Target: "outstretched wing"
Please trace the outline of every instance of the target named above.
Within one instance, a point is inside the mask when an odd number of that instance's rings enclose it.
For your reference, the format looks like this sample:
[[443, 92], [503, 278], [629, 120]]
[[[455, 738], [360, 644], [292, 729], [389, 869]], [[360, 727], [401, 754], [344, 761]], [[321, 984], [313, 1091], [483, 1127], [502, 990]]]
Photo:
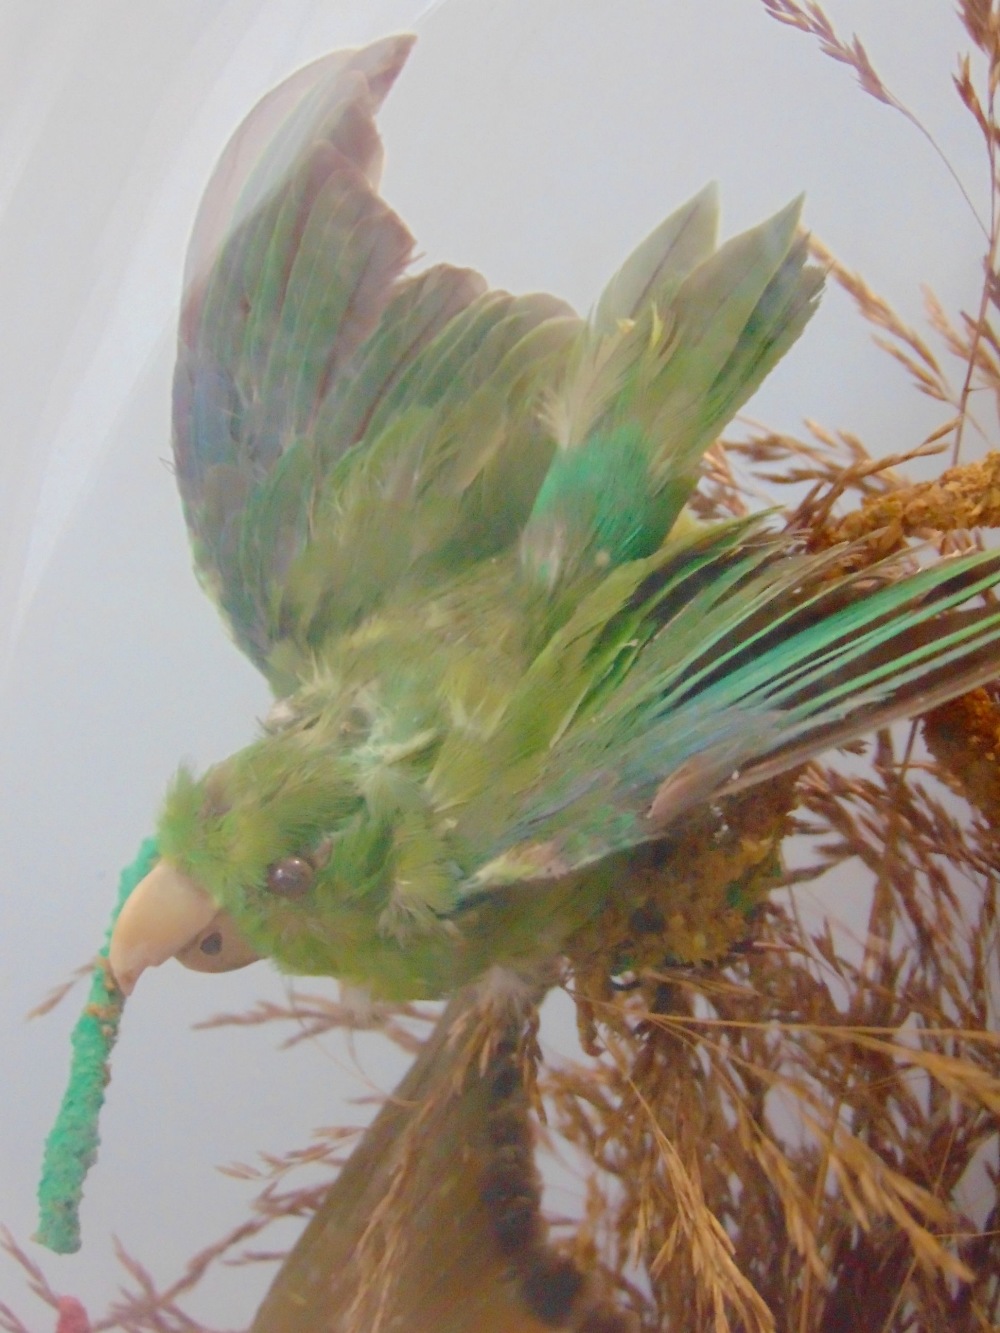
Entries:
[[436, 804], [454, 818], [465, 851], [463, 897], [516, 882], [561, 879], [600, 859], [663, 836], [684, 812], [708, 799], [744, 789], [899, 718], [912, 716], [996, 676], [1000, 663], [1000, 613], [994, 603], [965, 606], [1000, 579], [1000, 555], [987, 551], [907, 573], [897, 557], [850, 576], [837, 573], [844, 549], [813, 555], [790, 553], [788, 539], [754, 533], [759, 517], [721, 525], [611, 573], [537, 656], [492, 734], [476, 747], [465, 736], [442, 748], [430, 780]]
[[[533, 385], [543, 380], [546, 356], [564, 344], [570, 311], [555, 299], [488, 292], [480, 274], [444, 265], [408, 276], [414, 238], [376, 192], [383, 153], [373, 117], [408, 56], [413, 37], [401, 36], [322, 59], [290, 78], [257, 106], [229, 144], [206, 191], [189, 251], [174, 387], [174, 448], [177, 476], [200, 578], [240, 646], [280, 689], [288, 684], [327, 632], [373, 608], [404, 566], [429, 549], [461, 548], [463, 538], [500, 541], [520, 527], [550, 456], [546, 449], [534, 457]], [[412, 508], [408, 532], [397, 531], [393, 519], [413, 499], [406, 486], [427, 487], [423, 456], [431, 457], [447, 515]], [[495, 406], [491, 431], [460, 432], [475, 397], [480, 409]]]

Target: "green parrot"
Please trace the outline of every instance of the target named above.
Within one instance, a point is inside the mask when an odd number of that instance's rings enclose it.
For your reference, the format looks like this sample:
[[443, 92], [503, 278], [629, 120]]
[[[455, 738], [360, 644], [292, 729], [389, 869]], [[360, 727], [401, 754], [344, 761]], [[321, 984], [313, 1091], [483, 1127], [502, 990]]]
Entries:
[[110, 944], [111, 971], [127, 994], [144, 968], [172, 957], [197, 970], [227, 970], [266, 955], [289, 973], [330, 974], [388, 1000], [439, 997], [500, 967], [522, 977], [559, 955], [568, 937], [628, 884], [630, 864], [673, 837], [692, 808], [776, 776], [817, 753], [972, 688], [1000, 671], [1000, 610], [976, 597], [1000, 579], [1000, 555], [980, 552], [918, 569], [896, 557], [852, 573], [843, 547], [816, 553], [765, 514], [708, 524], [688, 510], [705, 450], [804, 329], [820, 294], [822, 274], [808, 263], [798, 204], [719, 246], [716, 192], [709, 187], [656, 228], [614, 275], [587, 320], [553, 297], [491, 291], [477, 272], [442, 264], [412, 272], [413, 237], [377, 191], [382, 152], [374, 118], [414, 40], [401, 35], [315, 62], [268, 95], [237, 132], [216, 169], [197, 219], [186, 272], [174, 392], [175, 467], [199, 576], [238, 644], [267, 677], [277, 701], [258, 738], [199, 777], [182, 770], [169, 790], [158, 826], [159, 861], [124, 906]]

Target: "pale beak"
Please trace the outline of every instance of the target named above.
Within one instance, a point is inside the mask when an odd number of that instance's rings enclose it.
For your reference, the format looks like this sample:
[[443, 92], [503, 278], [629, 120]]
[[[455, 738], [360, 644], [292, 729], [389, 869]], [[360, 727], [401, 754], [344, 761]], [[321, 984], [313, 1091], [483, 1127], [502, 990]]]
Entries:
[[232, 970], [256, 961], [260, 956], [238, 932], [230, 915], [220, 910], [199, 884], [162, 859], [134, 889], [121, 911], [113, 931], [109, 949], [109, 963], [117, 985], [126, 996], [131, 993], [142, 971], [174, 957], [193, 970], [217, 972]]

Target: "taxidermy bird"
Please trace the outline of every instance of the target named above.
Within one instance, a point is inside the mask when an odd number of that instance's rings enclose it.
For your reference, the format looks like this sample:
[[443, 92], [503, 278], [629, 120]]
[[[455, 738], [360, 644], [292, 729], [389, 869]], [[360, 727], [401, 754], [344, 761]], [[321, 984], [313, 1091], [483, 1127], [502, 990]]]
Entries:
[[843, 547], [816, 553], [765, 515], [707, 523], [688, 510], [705, 450], [805, 328], [822, 287], [793, 206], [719, 246], [715, 190], [707, 189], [660, 225], [613, 276], [587, 320], [553, 297], [491, 291], [476, 272], [442, 264], [411, 272], [412, 236], [377, 191], [382, 150], [373, 117], [404, 63], [413, 39], [398, 36], [309, 65], [264, 99], [231, 141], [207, 190], [189, 252], [174, 390], [175, 467], [199, 575], [238, 644], [267, 677], [277, 701], [258, 738], [199, 777], [182, 770], [167, 795], [157, 831], [160, 860], [124, 907], [111, 943], [111, 969], [126, 994], [144, 968], [173, 956], [199, 970], [226, 970], [266, 955], [289, 973], [330, 974], [387, 999], [438, 997], [498, 966], [528, 976], [628, 883], [630, 863], [674, 835], [693, 808], [782, 773], [822, 750], [926, 709], [995, 675], [1000, 663], [1000, 613], [975, 599], [1000, 578], [1000, 556], [982, 552], [917, 568], [893, 558], [854, 572]]

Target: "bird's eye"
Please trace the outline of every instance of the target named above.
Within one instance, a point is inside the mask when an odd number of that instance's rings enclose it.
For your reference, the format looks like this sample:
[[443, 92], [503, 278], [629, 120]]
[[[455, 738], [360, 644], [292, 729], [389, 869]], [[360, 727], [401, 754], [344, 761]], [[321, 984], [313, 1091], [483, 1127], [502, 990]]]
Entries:
[[296, 856], [289, 856], [281, 859], [269, 865], [266, 876], [267, 888], [272, 892], [281, 896], [295, 898], [304, 895], [311, 887], [315, 874], [314, 866], [306, 859]]

